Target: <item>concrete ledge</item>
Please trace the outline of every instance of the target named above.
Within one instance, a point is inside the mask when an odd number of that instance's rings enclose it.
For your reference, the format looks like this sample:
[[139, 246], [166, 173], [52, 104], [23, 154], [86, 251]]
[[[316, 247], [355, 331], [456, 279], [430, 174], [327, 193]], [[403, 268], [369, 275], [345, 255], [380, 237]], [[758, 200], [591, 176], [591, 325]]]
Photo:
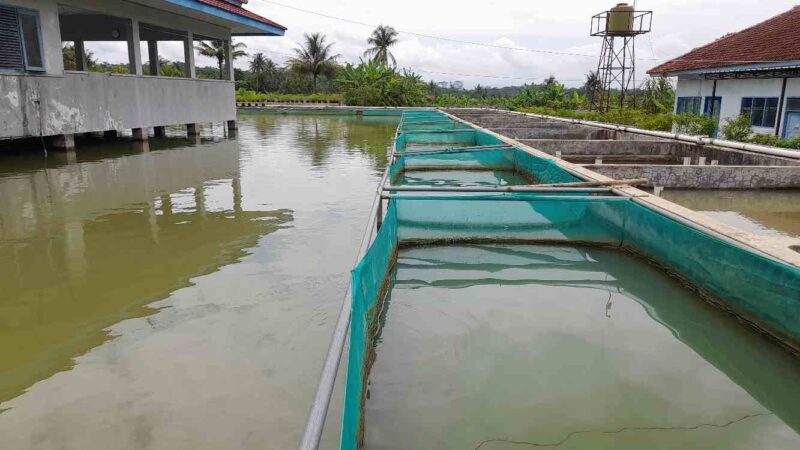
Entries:
[[236, 114], [233, 82], [228, 81], [104, 74], [88, 72], [69, 72], [60, 77], [0, 76], [0, 137], [30, 137], [129, 129], [190, 123], [220, 122], [234, 119]]
[[623, 140], [627, 141], [640, 140], [652, 141], [654, 139], [645, 136], [611, 130], [595, 128], [581, 125], [566, 124], [558, 124], [554, 126], [540, 126], [525, 128], [488, 128], [494, 132], [515, 139], [543, 139], [590, 140]]
[[707, 165], [714, 159], [721, 165], [752, 165], [773, 166], [800, 165], [800, 161], [777, 156], [764, 155], [712, 146], [704, 146], [668, 140], [637, 140], [633, 141], [556, 139], [521, 139], [520, 142], [553, 155], [559, 150], [566, 160], [571, 155], [627, 155], [636, 156], [667, 155], [675, 158], [676, 164], [685, 157], [691, 157], [691, 164], [697, 164], [700, 157], [705, 157]]
[[623, 179], [646, 178], [650, 180], [649, 186], [662, 186], [668, 188], [693, 189], [755, 189], [800, 188], [800, 166], [693, 166], [671, 165], [626, 165], [604, 164], [602, 165], [584, 165], [585, 168], [613, 179]]

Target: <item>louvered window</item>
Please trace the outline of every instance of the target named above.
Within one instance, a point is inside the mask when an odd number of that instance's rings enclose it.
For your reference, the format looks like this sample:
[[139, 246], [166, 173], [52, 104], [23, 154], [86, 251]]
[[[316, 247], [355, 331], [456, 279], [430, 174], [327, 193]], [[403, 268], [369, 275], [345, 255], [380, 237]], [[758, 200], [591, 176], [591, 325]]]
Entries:
[[0, 70], [10, 70], [45, 71], [41, 34], [41, 27], [38, 12], [0, 5]]

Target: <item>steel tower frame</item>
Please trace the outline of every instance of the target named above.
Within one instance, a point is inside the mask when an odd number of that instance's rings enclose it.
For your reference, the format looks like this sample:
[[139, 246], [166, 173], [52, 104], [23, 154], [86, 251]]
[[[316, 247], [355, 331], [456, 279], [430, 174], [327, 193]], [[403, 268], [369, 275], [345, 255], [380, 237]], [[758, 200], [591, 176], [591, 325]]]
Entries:
[[612, 90], [618, 89], [620, 93], [620, 107], [624, 106], [627, 97], [632, 96], [634, 107], [636, 103], [636, 68], [635, 37], [650, 32], [652, 21], [652, 11], [633, 11], [632, 30], [621, 32], [608, 31], [607, 26], [610, 11], [606, 11], [593, 16], [590, 35], [603, 37], [602, 50], [598, 61], [596, 74], [599, 86], [590, 92], [592, 109], [607, 111], [610, 107]]

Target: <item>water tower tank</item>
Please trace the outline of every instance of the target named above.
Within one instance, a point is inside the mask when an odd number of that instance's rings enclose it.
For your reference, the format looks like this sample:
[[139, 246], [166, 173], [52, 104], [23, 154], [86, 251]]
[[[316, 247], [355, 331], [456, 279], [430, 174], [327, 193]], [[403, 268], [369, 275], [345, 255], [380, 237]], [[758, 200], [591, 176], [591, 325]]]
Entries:
[[612, 34], [618, 34], [622, 35], [627, 34], [633, 31], [633, 24], [634, 8], [626, 3], [619, 3], [609, 11], [606, 26], [607, 33]]

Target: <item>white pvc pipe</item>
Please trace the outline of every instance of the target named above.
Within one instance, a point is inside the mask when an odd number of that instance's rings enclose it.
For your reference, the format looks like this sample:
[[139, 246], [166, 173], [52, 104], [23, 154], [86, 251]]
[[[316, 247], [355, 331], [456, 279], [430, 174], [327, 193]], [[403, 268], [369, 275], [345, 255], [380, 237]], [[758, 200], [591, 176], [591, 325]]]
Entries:
[[701, 145], [712, 145], [724, 148], [747, 151], [751, 152], [800, 160], [800, 151], [781, 149], [774, 147], [717, 139], [666, 132], [646, 130], [629, 127], [597, 122], [563, 118], [537, 114], [511, 111], [504, 111], [507, 113], [522, 115], [548, 120], [552, 120], [595, 127], [617, 131], [628, 132], [656, 137], [676, 140]]

